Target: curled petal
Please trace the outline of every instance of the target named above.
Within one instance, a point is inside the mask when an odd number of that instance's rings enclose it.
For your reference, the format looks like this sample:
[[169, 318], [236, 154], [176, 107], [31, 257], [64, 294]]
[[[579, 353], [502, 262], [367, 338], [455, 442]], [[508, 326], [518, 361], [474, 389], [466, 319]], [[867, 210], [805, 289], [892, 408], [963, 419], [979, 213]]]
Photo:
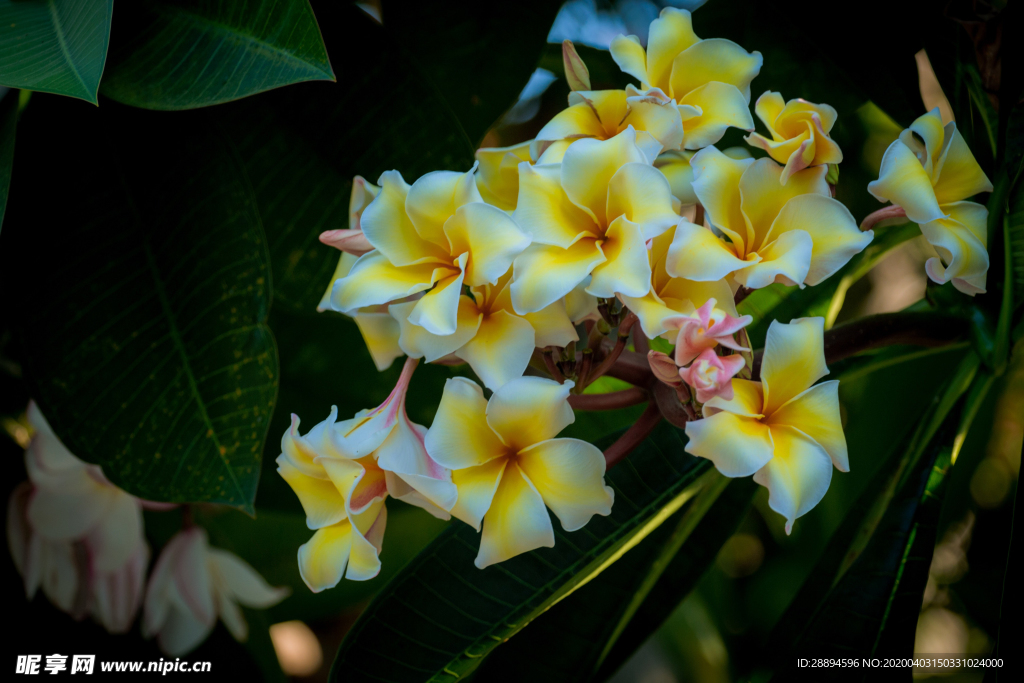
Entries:
[[394, 266], [378, 249], [362, 256], [355, 262], [347, 276], [336, 281], [333, 287], [331, 301], [336, 310], [347, 313], [359, 308], [386, 303], [398, 299], [429, 289], [439, 278], [451, 274], [451, 269], [438, 268], [436, 263], [427, 263], [403, 267]]
[[[362, 211], [359, 221], [364, 239], [372, 247], [380, 250], [390, 263], [396, 266], [406, 266], [448, 258], [448, 253], [444, 246], [424, 239], [415, 229], [406, 210], [406, 201], [410, 189], [398, 171], [386, 171], [380, 178], [381, 189], [378, 195]], [[352, 242], [359, 247], [359, 241]]]
[[376, 312], [374, 313], [356, 313], [354, 320], [357, 326], [378, 371], [383, 371], [389, 368], [395, 359], [405, 354], [399, 343], [401, 329], [394, 317], [387, 312]]
[[692, 454], [709, 459], [722, 474], [728, 477], [744, 477], [755, 473], [772, 459], [773, 449], [772, 437], [768, 427], [756, 419], [740, 416], [723, 410], [701, 420], [687, 422], [685, 430], [689, 440], [684, 450]]
[[882, 159], [879, 178], [868, 184], [868, 191], [880, 201], [889, 201], [903, 208], [910, 219], [919, 224], [946, 217], [945, 213], [940, 209], [931, 180], [918, 158], [910, 148], [900, 140], [896, 140], [888, 147]]
[[799, 285], [807, 279], [812, 259], [814, 243], [810, 235], [802, 230], [792, 230], [782, 234], [758, 253], [762, 260], [733, 275], [736, 281], [751, 289], [758, 289], [777, 282], [792, 286]]
[[825, 176], [827, 168], [823, 166], [812, 168], [796, 174], [783, 186], [782, 180], [783, 168], [770, 159], [758, 159], [744, 173], [739, 183], [742, 211], [748, 222], [751, 232], [751, 248], [759, 251], [777, 235], [773, 227], [781, 211], [794, 198], [810, 194], [814, 194], [831, 199]]
[[634, 35], [619, 35], [611, 41], [610, 52], [613, 59], [623, 72], [635, 78], [642, 83], [647, 82], [647, 57], [638, 37]]
[[311, 477], [305, 475], [297, 469], [282, 455], [277, 458], [278, 467], [277, 471], [297, 495], [306, 515], [307, 527], [312, 530], [335, 524], [346, 517], [345, 499], [331, 480]]
[[689, 386], [693, 388], [698, 402], [704, 403], [717, 396], [727, 400], [732, 399], [734, 395], [731, 384], [731, 380], [745, 365], [745, 360], [738, 354], [725, 357], [717, 356], [713, 349], [707, 349], [695, 358], [691, 365], [679, 371], [680, 378]]
[[771, 434], [775, 447], [774, 457], [761, 469], [754, 474], [754, 481], [769, 489], [769, 506], [786, 518], [786, 533], [790, 534], [795, 519], [805, 514], [818, 504], [827, 491], [832, 475], [832, 463], [824, 449], [814, 441], [793, 427], [771, 427]]
[[489, 510], [508, 463], [508, 459], [503, 457], [493, 459], [482, 464], [453, 471], [453, 481], [458, 491], [458, 497], [451, 511], [451, 515], [469, 524], [479, 531], [481, 523]]
[[694, 175], [688, 158], [682, 154], [669, 152], [659, 156], [654, 165], [668, 180], [672, 194], [684, 206], [696, 204], [698, 200], [692, 186]]
[[523, 316], [533, 328], [535, 333], [535, 346], [541, 348], [547, 346], [557, 346], [564, 347], [579, 338], [569, 314], [565, 300], [560, 300], [536, 312], [527, 314]]
[[389, 312], [399, 327], [400, 333], [398, 343], [402, 351], [412, 358], [423, 358], [428, 362], [433, 362], [455, 352], [474, 337], [481, 323], [483, 316], [469, 297], [459, 297], [456, 331], [449, 335], [435, 335], [420, 326], [412, 324], [408, 319], [417, 302], [409, 302], [401, 304], [392, 304], [389, 308]]
[[994, 187], [977, 162], [956, 126], [955, 122], [951, 122], [945, 126], [946, 145], [941, 158], [940, 174], [934, 185], [934, 191], [937, 201], [941, 204], [960, 201], [982, 192], [991, 192]]
[[513, 211], [516, 207], [519, 190], [519, 163], [530, 160], [530, 141], [517, 145], [501, 148], [481, 148], [476, 151], [475, 157], [479, 164], [476, 179], [477, 186], [482, 198], [485, 202], [505, 211]]
[[408, 322], [422, 327], [432, 334], [444, 336], [454, 334], [458, 327], [458, 312], [462, 291], [468, 254], [462, 253], [457, 263], [459, 271], [436, 282], [435, 286], [416, 302], [408, 317]]
[[494, 283], [509, 270], [515, 257], [530, 244], [530, 239], [506, 213], [492, 206], [481, 203], [471, 203], [458, 208], [455, 214], [445, 223], [444, 230], [450, 242], [452, 254], [469, 254], [465, 267], [465, 283], [471, 287]]
[[626, 99], [629, 106], [629, 113], [624, 121], [640, 131], [645, 131], [658, 141], [663, 149], [676, 150], [682, 145], [684, 133], [682, 121], [674, 101], [665, 97], [661, 91], [656, 89], [648, 92], [639, 92], [627, 85], [627, 95], [631, 92], [636, 93]]
[[433, 171], [422, 176], [409, 188], [405, 203], [406, 211], [418, 235], [422, 238], [438, 246], [442, 251], [447, 251], [449, 246], [448, 240], [444, 233], [444, 224], [456, 211], [459, 207], [471, 202], [483, 202], [482, 198], [476, 185], [474, 168], [465, 173], [449, 171]]
[[950, 218], [937, 220], [921, 225], [922, 232], [927, 240], [938, 252], [941, 259], [932, 257], [926, 265], [926, 271], [932, 280], [941, 284], [952, 280], [957, 289], [971, 295], [984, 292], [989, 264], [989, 257], [985, 244], [987, 239], [986, 228], [988, 213], [984, 206], [971, 202], [958, 202], [941, 207], [950, 213]]
[[693, 189], [703, 206], [712, 225], [722, 231], [732, 242], [738, 255], [744, 256], [748, 248], [753, 250], [748, 236], [747, 221], [741, 209], [740, 180], [747, 168], [754, 163], [754, 159], [732, 159], [710, 145], [693, 155], [689, 162], [694, 173]]

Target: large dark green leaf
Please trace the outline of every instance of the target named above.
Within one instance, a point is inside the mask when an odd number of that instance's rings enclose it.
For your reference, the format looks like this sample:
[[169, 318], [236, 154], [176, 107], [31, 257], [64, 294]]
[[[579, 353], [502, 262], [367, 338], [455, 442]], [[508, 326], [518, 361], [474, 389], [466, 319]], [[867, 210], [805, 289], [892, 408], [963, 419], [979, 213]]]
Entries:
[[[258, 481], [262, 446], [277, 392], [277, 358], [273, 339], [265, 323], [270, 298], [270, 266], [260, 222], [245, 172], [222, 141], [189, 115], [150, 114], [115, 105], [97, 109], [54, 96], [34, 97], [19, 126], [19, 171], [14, 175], [3, 254], [5, 259], [40, 262], [36, 270], [2, 267], [5, 292], [19, 291], [15, 321], [26, 376], [45, 415], [73, 454], [100, 465], [111, 480], [137, 496], [168, 501], [214, 501], [250, 510]], [[61, 163], [54, 163], [50, 143], [55, 130], [62, 134]], [[15, 278], [17, 272], [30, 273], [30, 287]]]
[[0, 85], [65, 95], [97, 103], [97, 91], [107, 55], [113, 0], [0, 0]]
[[[635, 624], [649, 635], [681, 600], [712, 561], [743, 515], [756, 487], [749, 478], [730, 486], [730, 480], [720, 477], [713, 481], [687, 505], [605, 571], [532, 622], [522, 631], [491, 653], [474, 675], [474, 681], [509, 680], [550, 681], [560, 683], [595, 680], [595, 673], [627, 628]], [[652, 600], [666, 610], [661, 620], [652, 620], [646, 612]], [[627, 647], [631, 652], [645, 637], [636, 643], [631, 632]], [[559, 642], [559, 648], [549, 647], [552, 642]]]
[[101, 88], [103, 95], [133, 106], [164, 110], [189, 109], [223, 103], [282, 86], [310, 80], [334, 80], [334, 75], [309, 0], [135, 0], [118, 5], [109, 65]]
[[13, 162], [15, 141], [15, 134], [17, 123], [19, 93], [15, 90], [2, 95], [0, 101], [0, 230], [2, 230], [4, 216], [7, 202]]
[[469, 675], [489, 652], [556, 603], [593, 578], [658, 527], [706, 484], [711, 463], [685, 454], [682, 433], [663, 423], [630, 457], [610, 472], [606, 480], [616, 493], [611, 516], [593, 518], [583, 530], [566, 534], [555, 521], [555, 548], [536, 550], [479, 571], [473, 564], [480, 536], [465, 524], [452, 524], [379, 593], [343, 642], [331, 673], [334, 681], [448, 681]]
[[[912, 654], [914, 633], [932, 554], [947, 475], [970, 422], [991, 383], [991, 376], [975, 377], [980, 361], [974, 353], [966, 356], [918, 428], [895, 467], [884, 465], [836, 534], [786, 616], [777, 627], [769, 652], [776, 658], [777, 675], [786, 681], [797, 657], [838, 657]], [[974, 382], [968, 397], [962, 396]]]
[[1015, 173], [1015, 178], [1009, 193], [1007, 212], [1004, 224], [1005, 235], [1006, 263], [1007, 267], [1012, 273], [1009, 281], [1012, 285], [1012, 303], [1014, 309], [1020, 308], [1024, 303], [1024, 174], [1023, 165], [1015, 169], [1011, 169], [1011, 173]]
[[326, 2], [315, 5], [327, 46], [335, 63], [348, 65], [343, 84], [306, 83], [210, 111], [235, 144], [252, 180], [273, 260], [276, 305], [312, 313], [328, 285], [338, 259], [338, 252], [317, 242], [320, 231], [348, 227], [348, 206], [353, 176], [360, 175], [375, 183], [383, 170], [398, 169], [409, 183], [428, 171], [443, 169], [469, 170], [478, 139], [502, 112], [514, 103], [538, 59], [556, 4], [534, 0], [525, 4], [477, 3], [442, 9], [431, 3], [397, 5], [386, 9], [385, 29], [349, 3]]

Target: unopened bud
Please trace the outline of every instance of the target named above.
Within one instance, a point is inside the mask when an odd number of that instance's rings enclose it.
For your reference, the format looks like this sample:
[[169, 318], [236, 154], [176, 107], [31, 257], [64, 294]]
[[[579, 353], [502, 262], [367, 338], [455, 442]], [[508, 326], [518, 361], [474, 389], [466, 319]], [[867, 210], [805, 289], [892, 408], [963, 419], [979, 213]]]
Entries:
[[563, 41], [563, 63], [566, 79], [572, 91], [587, 91], [591, 90], [591, 83], [588, 69], [583, 61], [578, 54], [571, 40], [567, 39]]

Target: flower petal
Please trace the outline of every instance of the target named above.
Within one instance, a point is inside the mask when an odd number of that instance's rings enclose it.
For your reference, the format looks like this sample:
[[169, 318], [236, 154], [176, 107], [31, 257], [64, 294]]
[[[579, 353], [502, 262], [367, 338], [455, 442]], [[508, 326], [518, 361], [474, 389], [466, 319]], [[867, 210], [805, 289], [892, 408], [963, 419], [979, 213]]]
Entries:
[[787, 518], [786, 533], [790, 534], [795, 519], [805, 514], [818, 504], [828, 490], [832, 474], [832, 463], [824, 449], [813, 440], [792, 427], [776, 426], [771, 428], [771, 435], [775, 445], [774, 457], [760, 470], [754, 474], [754, 481], [769, 489], [769, 507]]
[[425, 447], [425, 437], [426, 429], [411, 422], [403, 412], [395, 428], [374, 454], [381, 469], [399, 476], [407, 483], [412, 486], [436, 506], [444, 510], [448, 510], [456, 503], [457, 491], [451, 477], [451, 472], [431, 458]]
[[687, 94], [705, 84], [714, 81], [733, 85], [740, 91], [746, 105], [750, 100], [750, 82], [759, 74], [763, 61], [760, 52], [749, 53], [734, 42], [724, 39], [706, 39], [693, 45], [679, 54], [674, 60], [671, 75], [671, 92], [676, 99], [682, 102]]
[[536, 312], [526, 314], [522, 316], [530, 323], [535, 332], [535, 346], [541, 348], [547, 346], [556, 346], [565, 347], [570, 343], [578, 340], [578, 335], [568, 314], [566, 301], [560, 300]]
[[504, 211], [484, 203], [471, 203], [459, 207], [454, 215], [444, 224], [444, 231], [451, 244], [451, 253], [460, 255], [465, 253], [469, 255], [465, 268], [465, 283], [471, 287], [494, 283], [509, 270], [515, 257], [530, 244], [530, 239]]
[[458, 491], [458, 498], [451, 510], [451, 515], [472, 526], [479, 532], [482, 520], [489, 509], [508, 462], [506, 457], [495, 458], [480, 465], [468, 467], [464, 469], [453, 470], [453, 481]]
[[837, 469], [844, 472], [849, 472], [849, 460], [847, 446], [841, 420], [838, 393], [839, 380], [831, 380], [815, 385], [792, 399], [773, 413], [766, 421], [769, 426], [784, 425], [800, 430], [803, 434], [812, 439], [826, 451]]
[[285, 598], [291, 591], [286, 587], [273, 587], [250, 565], [234, 554], [217, 548], [210, 548], [209, 557], [218, 578], [218, 587], [230, 595], [238, 602], [248, 607], [264, 609], [276, 604]]
[[632, 76], [642, 83], [647, 82], [647, 60], [646, 53], [637, 36], [620, 34], [611, 41], [610, 50], [612, 58], [623, 72]]
[[519, 199], [513, 218], [523, 231], [530, 235], [533, 241], [540, 244], [555, 245], [565, 248], [569, 247], [581, 233], [599, 234], [598, 228], [591, 216], [571, 202], [561, 186], [561, 164], [540, 164], [532, 166], [526, 162], [519, 165], [520, 183]]
[[395, 318], [388, 312], [373, 313], [356, 313], [353, 318], [361, 334], [377, 370], [382, 372], [390, 367], [395, 359], [405, 354], [399, 343], [401, 329]]
[[[535, 139], [539, 141], [556, 141], [566, 139], [574, 140], [583, 137], [596, 137], [603, 138], [605, 134], [605, 128], [594, 107], [590, 102], [584, 100], [570, 106], [557, 114], [537, 132]], [[622, 108], [625, 109], [625, 93], [619, 90], [622, 94]]]
[[429, 455], [442, 466], [456, 471], [481, 465], [508, 453], [507, 448], [487, 423], [487, 402], [480, 387], [469, 379], [456, 377], [447, 380], [431, 427], [425, 437], [425, 447]]
[[496, 390], [507, 382], [522, 375], [529, 363], [535, 347], [535, 336], [534, 329], [529, 321], [503, 310], [499, 310], [484, 317], [476, 334], [471, 340], [457, 351], [456, 355], [469, 363], [472, 368], [489, 389]]
[[436, 264], [428, 263], [402, 267], [397, 267], [391, 264], [382, 252], [375, 250], [360, 257], [352, 267], [347, 276], [336, 281], [333, 288], [331, 302], [334, 309], [346, 313], [362, 307], [382, 304], [429, 289], [441, 277], [454, 271], [438, 268]]
[[[650, 290], [651, 280], [651, 272], [644, 235], [639, 225], [630, 221], [624, 216], [620, 215], [610, 225], [601, 246], [605, 261], [595, 266], [592, 272], [592, 280], [586, 291], [599, 298], [612, 298], [618, 292], [635, 297], [643, 296]], [[657, 175], [661, 175], [651, 169]]]
[[694, 174], [687, 157], [682, 154], [665, 153], [656, 160], [655, 166], [668, 180], [672, 194], [684, 206], [695, 204], [699, 201], [693, 190], [692, 184], [694, 179]]
[[726, 411], [738, 416], [755, 418], [759, 419], [763, 417], [763, 388], [760, 382], [734, 378], [731, 383], [733, 394], [732, 399], [726, 399], [722, 397], [715, 397], [704, 404], [703, 410], [704, 416], [710, 416], [716, 413]]
[[[683, 220], [678, 224], [672, 244], [669, 250], [666, 265], [667, 272], [674, 277], [697, 281], [720, 281], [728, 275], [751, 265], [750, 261], [738, 258], [732, 246], [728, 245], [708, 228]], [[761, 257], [754, 256], [758, 261]]]
[[636, 131], [630, 126], [623, 132], [607, 140], [599, 140], [591, 138], [580, 139], [569, 146], [561, 162], [561, 185], [571, 202], [585, 211], [600, 225], [607, 225], [606, 214], [610, 181], [617, 171], [625, 164], [633, 162], [647, 164], [647, 158], [636, 144]]
[[[627, 98], [629, 112], [623, 123], [633, 126], [637, 131], [646, 133], [655, 139], [663, 150], [678, 150], [682, 144], [684, 135], [683, 124], [675, 102], [666, 98], [663, 102], [654, 97], [648, 96], [643, 92]], [[655, 89], [654, 93], [661, 93]]]
[[954, 122], [950, 122], [946, 127], [947, 145], [940, 160], [939, 176], [934, 186], [934, 191], [937, 201], [942, 204], [964, 200], [982, 192], [992, 192], [993, 185], [978, 164]]
[[297, 495], [306, 515], [307, 527], [313, 530], [332, 525], [346, 517], [345, 500], [332, 481], [307, 476], [297, 469], [282, 455], [277, 458], [278, 467], [277, 471]]
[[513, 309], [520, 315], [539, 311], [566, 296], [593, 271], [594, 267], [603, 263], [606, 259], [596, 239], [588, 237], [579, 240], [566, 249], [542, 244], [533, 244], [515, 259], [513, 280], [510, 290]]
[[554, 535], [549, 515], [540, 494], [515, 463], [510, 462], [505, 469], [484, 520], [480, 548], [474, 563], [480, 569], [537, 548], [554, 546]]
[[531, 142], [527, 141], [513, 146], [501, 148], [481, 148], [476, 151], [475, 157], [479, 164], [476, 180], [478, 190], [485, 202], [506, 211], [513, 211], [516, 207], [519, 189], [519, 163], [530, 160], [530, 148]]
[[311, 591], [317, 593], [336, 586], [343, 576], [351, 553], [353, 530], [352, 524], [346, 519], [336, 524], [317, 530], [313, 537], [298, 549], [298, 564], [301, 577]]
[[[736, 247], [737, 254], [744, 256], [747, 249], [754, 249], [749, 244], [747, 222], [741, 210], [740, 179], [749, 166], [754, 163], [754, 159], [731, 159], [711, 145], [694, 154], [689, 163], [694, 172], [693, 190], [703, 206], [712, 225], [726, 234]], [[721, 275], [711, 279], [721, 279]]]
[[367, 240], [395, 266], [405, 266], [438, 260], [450, 260], [447, 250], [421, 237], [406, 212], [406, 200], [410, 189], [398, 171], [387, 171], [380, 176], [379, 182], [381, 186], [380, 192], [363, 211], [359, 223]]
[[770, 418], [780, 407], [809, 388], [819, 379], [828, 373], [824, 353], [824, 319], [819, 317], [793, 319], [788, 325], [772, 320], [767, 333], [761, 369], [761, 378], [764, 389], [764, 414]]
[[[685, 431], [689, 439], [685, 450], [691, 454], [709, 459], [722, 474], [728, 477], [742, 477], [752, 475], [772, 459], [773, 445], [769, 428], [757, 419], [739, 416], [729, 412], [722, 411], [702, 419], [686, 423]], [[722, 400], [720, 396], [713, 400]]]
[[759, 251], [769, 241], [777, 236], [772, 227], [781, 211], [793, 198], [808, 194], [814, 194], [831, 199], [828, 185], [825, 179], [827, 168], [822, 165], [794, 174], [784, 186], [781, 180], [784, 168], [771, 159], [763, 158], [756, 161], [744, 172], [739, 184], [742, 211], [748, 222], [752, 234], [751, 249]]
[[889, 201], [903, 208], [910, 220], [919, 224], [946, 217], [939, 206], [931, 180], [914, 152], [901, 141], [896, 139], [887, 149], [882, 160], [878, 179], [868, 184], [868, 191], [880, 201]]
[[566, 531], [574, 531], [584, 527], [594, 514], [606, 516], [610, 514], [615, 492], [604, 483], [606, 463], [602, 452], [592, 444], [575, 439], [563, 438], [540, 442], [522, 451], [519, 455], [519, 466], [533, 484], [545, 503], [558, 517]]
[[702, 114], [683, 121], [685, 149], [696, 150], [717, 143], [723, 136], [729, 127], [734, 127], [749, 131], [754, 129], [754, 123], [748, 108], [749, 94], [746, 98], [738, 87], [731, 84], [713, 81], [698, 87], [682, 96], [679, 104], [697, 108]]
[[[438, 281], [434, 287], [415, 303], [407, 318], [410, 323], [420, 326], [432, 334], [443, 336], [455, 334], [458, 328], [458, 316], [464, 281], [465, 270], [460, 269], [457, 273]], [[462, 254], [458, 264], [464, 268], [468, 254]]]
[[649, 240], [663, 233], [678, 222], [681, 217], [672, 209], [672, 194], [670, 185], [662, 173], [648, 164], [629, 163], [624, 165], [614, 174], [609, 182], [607, 193], [607, 218], [614, 226], [614, 221], [621, 216], [640, 226], [644, 240]]
[[487, 423], [514, 453], [532, 445], [556, 437], [559, 432], [574, 421], [574, 414], [567, 400], [570, 391], [574, 384], [570, 381], [560, 384], [552, 380], [540, 377], [524, 376], [508, 382], [493, 394], [487, 404]]
[[137, 499], [122, 491], [118, 490], [108, 511], [103, 520], [91, 530], [85, 541], [89, 549], [92, 571], [99, 573], [115, 572], [128, 562], [144, 545], [142, 509]]
[[650, 25], [647, 52], [647, 78], [643, 80], [668, 92], [668, 88], [674, 61], [680, 53], [700, 41], [693, 30], [690, 11], [666, 7]]
[[436, 335], [429, 332], [424, 328], [409, 322], [408, 317], [417, 302], [408, 302], [400, 304], [392, 304], [389, 308], [389, 313], [397, 322], [400, 329], [399, 344], [402, 351], [413, 358], [423, 357], [429, 363], [453, 353], [474, 337], [483, 317], [474, 302], [468, 297], [460, 297], [458, 305], [457, 324], [455, 333], [448, 335]]
[[420, 237], [431, 242], [444, 250], [448, 250], [449, 244], [443, 229], [445, 222], [464, 204], [483, 201], [477, 188], [474, 176], [475, 164], [473, 169], [464, 173], [449, 171], [436, 171], [425, 174], [415, 181], [409, 189], [406, 200], [406, 210], [412, 223]]
[[[813, 243], [809, 269], [803, 281], [809, 285], [817, 285], [832, 275], [870, 244], [874, 235], [872, 231], [862, 232], [848, 209], [840, 202], [830, 197], [817, 194], [803, 194], [795, 197], [785, 204], [771, 228], [769, 238], [776, 239], [787, 232], [795, 230], [809, 234]], [[790, 181], [791, 185], [806, 171], [796, 174]]]

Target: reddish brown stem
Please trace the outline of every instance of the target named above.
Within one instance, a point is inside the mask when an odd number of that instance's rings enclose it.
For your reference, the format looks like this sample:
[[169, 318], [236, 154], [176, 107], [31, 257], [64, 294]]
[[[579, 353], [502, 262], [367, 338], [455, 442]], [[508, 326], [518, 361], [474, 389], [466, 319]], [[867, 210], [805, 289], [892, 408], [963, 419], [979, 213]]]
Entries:
[[554, 360], [553, 360], [549, 351], [545, 350], [541, 354], [546, 367], [549, 373], [554, 380], [560, 383], [564, 383], [565, 379]]
[[570, 406], [577, 410], [592, 411], [614, 410], [628, 407], [642, 403], [649, 399], [649, 393], [641, 387], [632, 387], [628, 389], [601, 394], [590, 394], [570, 395], [568, 399]]
[[619, 326], [617, 342], [611, 351], [594, 370], [591, 377], [587, 378], [588, 384], [604, 375], [614, 365], [621, 354], [625, 349], [631, 328], [637, 320], [636, 315], [630, 312]]
[[655, 380], [646, 357], [634, 352], [624, 351], [620, 355], [615, 364], [610, 368], [606, 374], [611, 377], [625, 381], [636, 386], [649, 387]]
[[652, 401], [634, 424], [630, 427], [610, 446], [604, 452], [607, 468], [611, 468], [626, 457], [630, 453], [650, 434], [661, 420], [662, 416], [656, 403]]
[[750, 295], [754, 290], [750, 288], [741, 285], [735, 294], [734, 301], [737, 305]]

